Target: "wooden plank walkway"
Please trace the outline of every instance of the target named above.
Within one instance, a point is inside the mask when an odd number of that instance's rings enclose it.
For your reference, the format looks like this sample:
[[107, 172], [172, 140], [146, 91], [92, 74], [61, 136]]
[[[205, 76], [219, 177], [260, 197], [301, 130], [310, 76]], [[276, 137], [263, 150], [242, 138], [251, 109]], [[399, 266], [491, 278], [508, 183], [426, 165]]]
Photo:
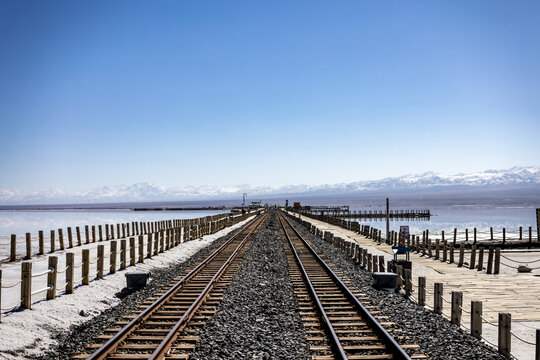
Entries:
[[[489, 275], [482, 271], [471, 270], [466, 267], [458, 267], [456, 263], [451, 264], [421, 256], [421, 254], [411, 253], [411, 259], [413, 263], [413, 282], [415, 289], [413, 296], [417, 293], [416, 288], [419, 276], [426, 276], [427, 297], [426, 302], [431, 309], [433, 305], [433, 293], [434, 283], [438, 282], [443, 283], [444, 293], [443, 312], [446, 316], [450, 317], [450, 300], [452, 291], [463, 291], [463, 307], [465, 311], [462, 316], [463, 323], [470, 323], [470, 301], [483, 301], [483, 317], [487, 320], [494, 323], [498, 322], [498, 313], [503, 312], [511, 313], [512, 321], [540, 321], [540, 276], [536, 276], [532, 273], [503, 273], [496, 275]], [[326, 229], [355, 241], [363, 248], [371, 248], [368, 252], [382, 252], [387, 260], [393, 259], [393, 255], [390, 246], [385, 244], [378, 245], [373, 240], [343, 228], [313, 219], [302, 217], [322, 229]]]

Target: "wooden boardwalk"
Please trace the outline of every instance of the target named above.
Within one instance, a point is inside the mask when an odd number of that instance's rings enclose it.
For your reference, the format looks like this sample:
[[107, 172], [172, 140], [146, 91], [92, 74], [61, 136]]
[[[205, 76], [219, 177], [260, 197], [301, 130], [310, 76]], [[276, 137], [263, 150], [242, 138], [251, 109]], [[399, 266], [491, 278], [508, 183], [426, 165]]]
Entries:
[[[471, 270], [466, 267], [459, 267], [455, 264], [444, 263], [439, 260], [421, 256], [421, 254], [411, 253], [411, 259], [413, 263], [413, 283], [416, 291], [419, 276], [426, 276], [427, 301], [428, 307], [433, 307], [433, 293], [434, 283], [438, 282], [443, 283], [444, 293], [443, 312], [446, 316], [450, 316], [450, 300], [452, 291], [463, 291], [463, 307], [466, 311], [470, 311], [470, 301], [483, 301], [483, 317], [490, 322], [498, 322], [498, 313], [503, 312], [511, 313], [513, 321], [540, 321], [540, 277], [530, 273], [513, 274], [503, 273], [496, 275], [489, 275], [484, 272]], [[379, 245], [371, 239], [337, 226], [309, 218], [303, 218], [322, 229], [326, 228], [334, 232], [338, 232], [355, 241], [362, 247], [375, 249], [384, 254], [387, 260], [391, 260], [393, 256], [390, 245], [383, 244]], [[470, 315], [464, 311], [461, 320], [465, 323], [470, 322]]]

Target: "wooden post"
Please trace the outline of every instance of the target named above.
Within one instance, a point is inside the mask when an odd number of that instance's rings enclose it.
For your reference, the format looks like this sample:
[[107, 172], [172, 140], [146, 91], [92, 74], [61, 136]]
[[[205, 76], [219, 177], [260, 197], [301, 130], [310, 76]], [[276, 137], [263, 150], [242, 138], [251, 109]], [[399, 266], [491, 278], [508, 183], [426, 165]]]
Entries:
[[511, 353], [511, 313], [499, 313], [498, 338], [498, 351], [504, 356], [510, 359]]
[[421, 307], [425, 306], [426, 292], [426, 278], [424, 277], [418, 277], [418, 305], [423, 306]]
[[464, 252], [465, 244], [462, 242], [460, 245], [459, 259], [458, 266], [458, 267], [462, 267], [464, 262]]
[[490, 227], [490, 240], [491, 240], [495, 239], [493, 237], [493, 227]]
[[87, 225], [85, 225], [85, 242], [86, 244], [90, 243], [89, 228], [89, 226]]
[[64, 242], [63, 233], [63, 229], [58, 229], [59, 240], [60, 250], [64, 250], [65, 249]]
[[385, 272], [384, 265], [385, 259], [384, 261], [384, 256], [380, 255], [382, 256], [379, 256], [379, 271], [381, 272]]
[[489, 248], [488, 259], [487, 270], [487, 274], [492, 274], [493, 265], [494, 251], [493, 247], [491, 247]]
[[482, 271], [483, 269], [483, 263], [484, 251], [484, 247], [479, 247], [478, 262], [477, 269], [478, 271]]
[[26, 233], [26, 259], [31, 259], [32, 255], [31, 248], [31, 233]]
[[160, 230], [159, 242], [160, 242], [159, 247], [159, 251], [160, 253], [164, 252], [164, 245], [165, 235], [164, 230]]
[[135, 266], [136, 264], [136, 255], [135, 257], [136, 252], [135, 243], [135, 239], [134, 237], [130, 237], [129, 239], [130, 251], [130, 266]]
[[475, 226], [474, 231], [474, 235], [473, 244], [476, 244], [477, 242], [477, 229]]
[[533, 243], [532, 242], [532, 228], [530, 225], [528, 230], [529, 236], [529, 244]]
[[450, 254], [449, 258], [449, 262], [450, 264], [454, 263], [454, 244], [450, 244], [449, 247], [450, 248], [449, 251]]
[[104, 271], [104, 245], [100, 244], [102, 245], [98, 245], [97, 250], [97, 276], [99, 279], [103, 279]]
[[373, 272], [379, 272], [379, 267], [378, 256], [374, 255], [373, 254], [372, 260], [372, 264]]
[[370, 272], [372, 269], [372, 254], [368, 254], [367, 257], [367, 268]]
[[504, 227], [502, 230], [503, 239], [503, 243], [502, 244], [504, 245], [506, 241], [506, 231]]
[[91, 229], [92, 231], [92, 242], [95, 243], [96, 241], [96, 230], [95, 225], [92, 225]]
[[157, 256], [158, 255], [159, 247], [159, 232], [154, 232], [154, 247], [153, 254]]
[[476, 247], [474, 244], [471, 248], [470, 256], [470, 260], [469, 269], [474, 269], [475, 267]]
[[432, 250], [432, 244], [430, 239], [427, 240], [428, 246], [428, 256], [430, 259], [433, 255]]
[[82, 244], [81, 238], [80, 227], [77, 226], [76, 229], [77, 245], [77, 246], [81, 246]]
[[519, 240], [523, 240], [523, 229], [521, 225], [519, 228]]
[[471, 335], [479, 339], [483, 338], [482, 337], [482, 302], [480, 301], [471, 301], [471, 325], [470, 327]]
[[44, 255], [44, 235], [42, 230], [41, 229], [38, 233], [38, 245], [39, 249], [38, 251], [38, 255]]
[[106, 240], [109, 240], [110, 239], [109, 224], [105, 224], [105, 236]]
[[462, 292], [453, 291], [452, 293], [451, 310], [451, 322], [459, 326], [461, 324], [462, 308], [462, 300], [463, 296]]
[[139, 249], [138, 256], [139, 254], [138, 262], [140, 263], [144, 263], [144, 242], [143, 235], [139, 235], [138, 240]]
[[73, 293], [74, 287], [74, 260], [75, 256], [74, 253], [69, 252], [67, 253], [66, 254], [66, 286], [65, 290], [66, 294], [70, 294]]
[[90, 269], [89, 271], [90, 265], [90, 250], [88, 249], [83, 249], [82, 252], [82, 284], [85, 285], [89, 285], [89, 279]]
[[117, 238], [120, 239], [121, 235], [120, 228], [120, 224], [117, 223], [116, 225], [117, 233]]
[[455, 248], [457, 237], [457, 228], [454, 228], [453, 241], [453, 245]]
[[439, 239], [436, 239], [435, 242], [435, 255], [434, 259], [437, 260], [439, 259], [440, 252], [440, 248]]
[[110, 224], [110, 229], [111, 235], [110, 239], [114, 239], [115, 238], [114, 229], [114, 225], [112, 224]]
[[148, 233], [147, 240], [147, 258], [151, 259], [152, 257], [152, 233]]
[[57, 275], [57, 271], [58, 259], [56, 256], [50, 256], [48, 259], [48, 268], [50, 271], [47, 275], [47, 286], [50, 288], [47, 290], [46, 297], [47, 300], [51, 300], [55, 298], [56, 296]]
[[17, 260], [17, 235], [13, 234], [11, 234], [11, 243], [9, 254], [9, 261], [13, 261]]
[[443, 256], [442, 261], [446, 263], [448, 258], [448, 249], [447, 242], [445, 239], [443, 242]]
[[99, 237], [99, 241], [103, 241], [102, 225], [98, 225], [98, 231]]
[[21, 306], [27, 309], [31, 309], [32, 277], [32, 262], [22, 262], [21, 277]]
[[443, 283], [435, 283], [434, 286], [434, 312], [438, 314], [442, 314], [443, 304]]
[[68, 234], [68, 244], [69, 248], [73, 248], [73, 243], [72, 228], [70, 227], [67, 228]]
[[50, 232], [50, 253], [54, 253], [55, 251], [55, 232], [56, 231], [52, 230]]
[[501, 248], [497, 247], [495, 250], [494, 270], [493, 274], [499, 274], [500, 268], [500, 256]]
[[117, 242], [116, 240], [112, 240], [110, 244], [110, 253], [111, 251], [110, 258], [110, 266], [109, 271], [112, 275], [113, 274], [116, 272], [117, 252]]
[[469, 240], [468, 232], [468, 228], [466, 228], [465, 231], [465, 241], [468, 242]]
[[403, 269], [403, 271], [405, 282], [405, 292], [407, 297], [409, 297], [411, 295], [412, 291], [412, 279], [411, 270], [409, 269]]
[[127, 253], [126, 255], [127, 249], [127, 241], [126, 239], [122, 239], [121, 241], [120, 260], [120, 270], [125, 270], [127, 265], [126, 262]]

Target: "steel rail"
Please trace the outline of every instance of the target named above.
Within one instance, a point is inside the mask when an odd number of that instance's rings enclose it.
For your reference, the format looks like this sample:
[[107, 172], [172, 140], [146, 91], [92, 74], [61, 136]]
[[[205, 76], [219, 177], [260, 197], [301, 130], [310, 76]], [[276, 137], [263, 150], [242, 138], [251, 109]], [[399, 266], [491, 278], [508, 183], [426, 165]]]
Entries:
[[410, 360], [411, 358], [387, 331], [383, 327], [369, 312], [354, 295], [350, 290], [315, 251], [292, 225], [288, 219], [282, 215], [284, 219], [289, 225], [306, 247], [317, 260], [329, 275], [338, 285], [361, 314], [365, 318], [366, 322], [370, 324], [386, 347], [388, 351], [392, 353], [393, 359], [406, 360]]
[[[105, 343], [89, 356], [86, 360], [103, 360], [113, 352], [114, 352], [121, 342], [125, 340], [129, 336], [145, 321], [155, 313], [159, 308], [162, 305], [177, 292], [177, 290], [198, 273], [205, 265], [216, 257], [227, 246], [239, 236], [244, 231], [255, 222], [257, 217], [244, 226], [229, 239], [205, 259], [194, 268], [166, 292], [140, 313]], [[258, 218], [260, 223], [262, 218]]]
[[176, 339], [182, 330], [186, 327], [188, 322], [195, 314], [198, 309], [219, 280], [236, 257], [254, 231], [259, 227], [266, 218], [267, 214], [265, 216], [261, 217], [259, 221], [244, 238], [229, 257], [222, 265], [216, 274], [212, 278], [195, 300], [173, 327], [151, 355], [148, 360], [164, 359]]
[[338, 359], [347, 359], [347, 356], [331, 323], [322, 305], [310, 279], [300, 258], [297, 252], [295, 247], [292, 242], [282, 221], [281, 217], [279, 217], [279, 220], [285, 235], [291, 247], [292, 252], [304, 278], [308, 286], [312, 298], [315, 302], [317, 306], [317, 309], [322, 319], [326, 329], [330, 336], [331, 344], [335, 351], [334, 352], [339, 356]]

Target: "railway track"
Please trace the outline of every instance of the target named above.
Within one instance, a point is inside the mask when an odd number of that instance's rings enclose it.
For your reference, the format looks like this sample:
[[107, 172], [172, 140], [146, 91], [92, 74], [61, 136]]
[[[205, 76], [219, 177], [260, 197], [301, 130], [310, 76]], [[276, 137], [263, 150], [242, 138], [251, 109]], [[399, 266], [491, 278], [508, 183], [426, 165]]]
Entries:
[[312, 359], [422, 359], [427, 358], [422, 354], [410, 356], [402, 348], [418, 348], [417, 344], [400, 346], [396, 341], [382, 326], [390, 323], [379, 322], [376, 318], [376, 309], [362, 304], [363, 294], [352, 286], [348, 280], [339, 271], [333, 271], [300, 234], [283, 214], [279, 213], [279, 218], [283, 234], [289, 243], [289, 247], [286, 251], [289, 265], [289, 272], [298, 301], [301, 313], [302, 321], [308, 335]]
[[203, 261], [187, 270], [171, 284], [142, 305], [140, 312], [135, 312], [124, 320], [117, 323], [115, 328], [108, 329], [97, 339], [96, 343], [88, 347], [89, 353], [76, 355], [75, 359], [115, 359], [132, 360], [155, 359], [188, 359], [190, 354], [195, 348], [198, 338], [195, 334], [197, 326], [204, 326], [206, 320], [214, 314], [226, 288], [242, 262], [243, 254], [249, 247], [255, 234], [268, 216], [267, 212], [253, 220], [241, 229]]

